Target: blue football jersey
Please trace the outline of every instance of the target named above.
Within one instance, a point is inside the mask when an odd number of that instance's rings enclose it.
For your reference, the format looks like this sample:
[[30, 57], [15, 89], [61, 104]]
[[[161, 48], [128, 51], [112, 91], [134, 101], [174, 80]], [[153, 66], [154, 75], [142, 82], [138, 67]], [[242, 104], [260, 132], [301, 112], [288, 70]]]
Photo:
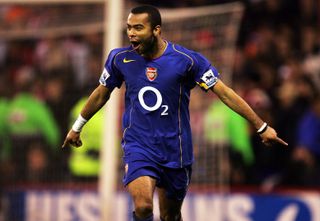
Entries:
[[162, 56], [153, 60], [149, 60], [139, 55], [132, 47], [120, 48], [112, 50], [109, 55], [99, 81], [103, 85], [112, 90], [116, 87], [120, 87], [124, 81], [126, 87], [125, 100], [125, 108], [123, 118], [123, 133], [122, 144], [124, 151], [124, 157], [129, 158], [136, 153], [141, 154], [147, 158], [167, 167], [176, 168], [183, 167], [192, 164], [193, 160], [192, 135], [190, 125], [189, 106], [190, 90], [198, 84], [202, 89], [207, 90], [214, 86], [218, 79], [219, 75], [217, 71], [204, 56], [196, 52], [187, 49], [181, 46], [168, 42], [167, 46]]

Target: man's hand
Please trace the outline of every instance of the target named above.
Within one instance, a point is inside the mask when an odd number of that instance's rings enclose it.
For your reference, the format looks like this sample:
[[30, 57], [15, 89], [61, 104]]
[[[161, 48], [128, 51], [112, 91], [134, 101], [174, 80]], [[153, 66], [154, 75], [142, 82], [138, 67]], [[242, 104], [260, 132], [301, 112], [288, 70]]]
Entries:
[[262, 143], [263, 143], [267, 146], [271, 146], [276, 143], [279, 143], [283, 145], [288, 146], [288, 143], [287, 143], [280, 138], [278, 137], [276, 132], [272, 127], [268, 126], [266, 131], [261, 134], [259, 134], [262, 139]]
[[62, 148], [63, 148], [69, 145], [76, 147], [80, 147], [82, 144], [82, 142], [80, 138], [80, 133], [76, 132], [71, 129], [68, 133], [66, 137], [62, 146]]

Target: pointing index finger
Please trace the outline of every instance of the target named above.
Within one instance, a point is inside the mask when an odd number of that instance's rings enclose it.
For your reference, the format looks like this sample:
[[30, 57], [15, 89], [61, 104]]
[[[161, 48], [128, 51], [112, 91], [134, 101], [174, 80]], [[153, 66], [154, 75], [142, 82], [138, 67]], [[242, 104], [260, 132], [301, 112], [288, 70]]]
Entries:
[[64, 142], [61, 148], [65, 148], [68, 142], [67, 140], [64, 140]]
[[281, 144], [285, 146], [288, 146], [288, 143], [281, 139], [282, 138], [276, 137], [276, 141]]

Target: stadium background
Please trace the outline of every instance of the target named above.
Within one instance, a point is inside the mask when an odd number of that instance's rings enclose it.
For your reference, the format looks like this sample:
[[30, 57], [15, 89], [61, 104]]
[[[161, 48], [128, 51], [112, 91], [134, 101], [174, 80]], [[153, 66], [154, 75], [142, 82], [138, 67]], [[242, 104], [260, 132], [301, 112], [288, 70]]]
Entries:
[[[221, 106], [215, 97], [196, 90], [192, 93], [191, 116], [194, 135], [196, 160], [190, 193], [185, 206], [188, 216], [187, 220], [208, 220], [214, 216], [216, 220], [261, 220], [261, 213], [268, 220], [275, 216], [281, 221], [280, 211], [286, 207], [282, 220], [320, 220], [315, 208], [320, 208], [319, 181], [320, 134], [319, 129], [320, 113], [318, 94], [320, 82], [320, 1], [316, 0], [250, 0], [242, 1], [243, 13], [206, 15], [198, 19], [192, 18], [182, 22], [169, 21], [164, 27], [164, 34], [169, 40], [176, 41], [188, 47], [202, 52], [219, 68], [229, 84], [265, 119], [277, 130], [280, 136], [290, 144], [288, 148], [277, 146], [267, 148], [262, 145], [253, 128]], [[6, 3], [0, 5], [0, 101], [1, 195], [0, 220], [98, 220], [97, 185], [100, 144], [96, 141], [103, 136], [100, 131], [88, 131], [86, 137], [95, 137], [87, 142], [87, 146], [76, 151], [60, 148], [70, 124], [77, 113], [79, 103], [97, 83], [101, 70], [101, 59], [106, 55], [103, 51], [103, 7], [99, 4], [45, 4], [27, 5]], [[163, 10], [190, 7], [218, 7], [232, 1], [148, 1], [138, 0], [125, 2], [126, 9], [139, 3], [155, 4]], [[115, 201], [118, 211], [115, 220], [125, 220], [132, 206], [120, 183], [124, 167], [119, 162], [117, 177], [119, 186]], [[61, 209], [56, 218], [52, 211], [60, 204], [70, 208], [65, 210]], [[89, 211], [87, 215], [81, 214], [81, 205]], [[98, 119], [93, 128], [102, 127]], [[227, 208], [227, 212], [222, 214], [219, 208]], [[305, 142], [306, 134], [314, 134]], [[198, 23], [205, 24], [199, 28]]]

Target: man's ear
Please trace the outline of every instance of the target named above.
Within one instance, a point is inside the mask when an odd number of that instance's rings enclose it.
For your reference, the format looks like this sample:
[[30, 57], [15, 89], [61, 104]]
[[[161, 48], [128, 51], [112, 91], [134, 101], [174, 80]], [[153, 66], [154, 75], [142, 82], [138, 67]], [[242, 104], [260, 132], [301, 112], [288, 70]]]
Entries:
[[153, 32], [155, 36], [157, 36], [161, 35], [161, 27], [162, 26], [158, 25], [154, 27]]

